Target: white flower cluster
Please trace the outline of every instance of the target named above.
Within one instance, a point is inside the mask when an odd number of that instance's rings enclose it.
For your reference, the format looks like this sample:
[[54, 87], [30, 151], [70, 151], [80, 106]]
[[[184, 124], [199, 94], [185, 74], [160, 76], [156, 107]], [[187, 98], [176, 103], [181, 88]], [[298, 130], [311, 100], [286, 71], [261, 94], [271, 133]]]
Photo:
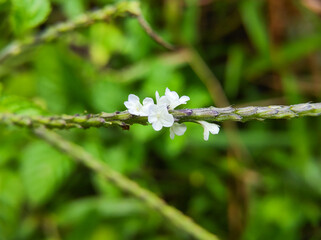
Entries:
[[[170, 127], [170, 136], [172, 140], [176, 135], [180, 136], [184, 134], [187, 128], [185, 124], [180, 124], [175, 122], [173, 115], [169, 113], [169, 110], [172, 110], [178, 106], [185, 103], [191, 99], [187, 96], [180, 97], [175, 91], [171, 91], [166, 87], [165, 95], [160, 97], [159, 93], [156, 90], [156, 105], [152, 98], [145, 98], [141, 105], [139, 97], [133, 94], [129, 94], [128, 101], [123, 102], [127, 108], [129, 113], [134, 115], [141, 116], [148, 116], [148, 122], [151, 123], [155, 131], [160, 131], [164, 127]], [[205, 121], [198, 121], [198, 123], [202, 125], [204, 129], [204, 139], [208, 141], [209, 133], [216, 134], [219, 132], [219, 126], [213, 123], [209, 123]]]

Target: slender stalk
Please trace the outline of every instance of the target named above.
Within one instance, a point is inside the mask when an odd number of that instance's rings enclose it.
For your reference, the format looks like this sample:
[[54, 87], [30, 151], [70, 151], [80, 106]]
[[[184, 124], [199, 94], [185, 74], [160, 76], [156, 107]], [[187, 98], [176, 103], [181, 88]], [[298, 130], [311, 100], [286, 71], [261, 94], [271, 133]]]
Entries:
[[98, 10], [89, 12], [82, 15], [72, 20], [54, 25], [41, 32], [37, 34], [26, 37], [20, 40], [16, 40], [0, 51], [0, 64], [10, 59], [23, 53], [32, 47], [42, 44], [54, 41], [60, 37], [64, 34], [81, 28], [89, 26], [97, 22], [102, 21], [108, 21], [120, 17], [133, 17], [137, 18], [140, 24], [147, 34], [157, 43], [168, 49], [173, 49], [172, 45], [168, 43], [155, 33], [146, 21], [143, 16], [141, 12], [140, 6], [138, 1], [123, 1], [115, 5], [110, 5]]
[[174, 46], [167, 42], [163, 39], [156, 33], [153, 30], [145, 19], [142, 15], [138, 15], [140, 16], [137, 16], [138, 22], [139, 22], [141, 26], [145, 31], [154, 41], [160, 45], [161, 45], [165, 48], [169, 50], [173, 50], [175, 49]]
[[50, 42], [55, 40], [65, 33], [73, 31], [77, 29], [91, 25], [96, 22], [100, 21], [113, 19], [120, 16], [136, 16], [140, 15], [140, 10], [138, 2], [129, 2], [125, 1], [113, 6], [107, 6], [101, 9], [94, 11], [81, 15], [73, 20], [67, 22], [59, 23], [55, 25], [50, 27], [42, 32], [41, 33], [24, 38], [24, 39], [15, 41], [3, 49], [0, 53], [0, 63], [1, 63], [14, 56], [19, 55], [24, 52], [31, 47], [44, 43]]
[[[239, 172], [230, 171], [227, 183], [228, 197], [228, 206], [227, 210], [229, 230], [229, 239], [237, 240], [241, 239], [247, 223], [247, 208], [248, 202], [247, 189], [243, 174]], [[206, 87], [215, 105], [219, 107], [223, 107], [230, 106], [230, 104], [221, 84], [221, 83], [199, 53], [195, 49], [191, 48], [189, 50], [190, 56], [189, 63], [191, 67]], [[229, 121], [222, 124], [228, 140], [227, 162], [228, 166], [242, 165], [247, 161], [251, 159], [251, 155], [240, 137], [239, 131], [236, 122]]]
[[183, 214], [178, 210], [168, 205], [153, 193], [139, 186], [138, 184], [115, 171], [103, 162], [96, 159], [87, 152], [81, 147], [73, 143], [67, 141], [57, 134], [43, 128], [37, 128], [33, 130], [35, 134], [49, 143], [56, 148], [87, 167], [100, 175], [121, 189], [129, 193], [143, 201], [146, 204], [161, 214], [165, 218], [173, 224], [188, 234], [198, 239], [207, 240], [219, 240], [216, 236], [199, 226], [191, 219]]
[[[289, 105], [290, 106], [275, 105], [264, 107], [258, 107], [252, 106], [240, 108], [226, 107], [228, 108], [217, 108], [213, 107], [205, 108], [176, 110], [170, 111], [177, 122], [194, 122], [202, 120], [210, 122], [237, 121], [243, 122], [253, 120], [280, 119], [286, 119], [297, 118], [307, 116], [317, 116], [321, 115], [321, 103], [301, 103], [303, 104]], [[90, 114], [81, 116], [77, 115], [42, 116], [28, 116], [9, 113], [0, 113], [0, 123], [11, 124], [33, 128], [34, 127], [44, 126], [48, 128], [56, 128], [61, 129], [78, 128], [101, 127], [107, 127], [113, 125], [117, 125], [125, 129], [129, 129], [129, 126], [133, 124], [148, 124], [147, 117], [140, 117], [129, 114], [127, 110], [122, 112], [108, 113]]]

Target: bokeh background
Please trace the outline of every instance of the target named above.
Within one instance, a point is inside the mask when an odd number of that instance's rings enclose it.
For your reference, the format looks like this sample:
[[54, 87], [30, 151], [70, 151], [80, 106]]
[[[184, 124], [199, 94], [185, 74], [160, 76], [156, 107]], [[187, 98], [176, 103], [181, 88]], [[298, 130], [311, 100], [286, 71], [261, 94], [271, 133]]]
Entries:
[[[276, 104], [293, 104], [305, 102], [320, 102], [321, 84], [321, 3], [317, 0], [142, 0], [141, 5], [145, 17], [156, 32], [178, 48], [173, 51], [168, 51], [154, 42], [134, 18], [121, 18], [107, 22], [100, 22], [60, 37], [58, 41], [41, 45], [14, 59], [0, 65], [0, 111], [31, 115], [80, 114], [125, 110], [124, 103], [130, 93], [143, 97], [154, 97], [156, 89], [162, 94], [167, 87], [191, 98], [186, 107], [191, 108], [214, 106], [264, 106]], [[116, 127], [95, 129], [55, 130], [60, 134], [83, 147], [92, 154], [112, 167], [150, 190], [209, 230], [223, 239], [267, 240], [274, 239], [321, 239], [321, 118], [302, 118], [294, 120], [274, 120], [237, 123], [232, 122], [221, 124], [221, 133], [203, 141], [203, 129], [195, 124], [188, 124], [186, 135], [170, 140], [168, 128], [156, 133], [151, 126], [133, 125], [128, 132]], [[28, 130], [12, 126], [0, 125], [0, 239], [100, 240], [145, 239], [191, 239], [166, 221], [157, 213], [146, 207], [138, 200], [116, 188], [87, 169], [75, 163], [46, 143], [31, 135]], [[33, 12], [19, 6], [24, 0], [0, 0], [0, 48], [4, 47], [13, 40], [45, 29], [58, 22], [70, 20], [82, 13], [118, 2], [110, 0], [57, 0], [43, 1], [43, 16], [35, 17]], [[30, 8], [41, 1], [29, 0]]]

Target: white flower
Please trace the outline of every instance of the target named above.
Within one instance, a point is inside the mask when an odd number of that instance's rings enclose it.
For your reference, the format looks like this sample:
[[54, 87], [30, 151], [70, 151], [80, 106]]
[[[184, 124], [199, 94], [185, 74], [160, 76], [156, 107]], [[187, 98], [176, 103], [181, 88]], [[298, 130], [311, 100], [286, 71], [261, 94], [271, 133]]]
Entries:
[[145, 98], [143, 101], [143, 104], [142, 111], [141, 111], [143, 115], [140, 116], [148, 116], [149, 114], [149, 110], [150, 106], [154, 105], [154, 100], [151, 98], [147, 98], [149, 97]]
[[165, 95], [165, 99], [162, 99], [164, 96], [160, 98], [159, 102], [160, 101], [167, 102], [169, 109], [173, 109], [182, 104], [187, 104], [185, 103], [191, 99], [187, 96], [183, 96], [180, 98], [176, 91], [171, 91], [167, 88], [166, 87]]
[[165, 105], [166, 107], [169, 105], [168, 98], [167, 100], [166, 96], [159, 97], [161, 96], [159, 95], [158, 91], [155, 92], [156, 98], [156, 104], [160, 106], [161, 105]]
[[149, 107], [154, 104], [153, 99], [149, 98], [145, 98], [143, 101], [143, 106], [140, 102], [140, 101], [139, 97], [133, 94], [130, 94], [128, 97], [128, 101], [125, 101], [124, 104], [127, 108], [130, 114], [141, 116], [148, 116], [149, 112]]
[[165, 95], [160, 97], [160, 96], [157, 90], [155, 94], [156, 96], [156, 105], [152, 98], [145, 98], [142, 105], [138, 96], [131, 94], [128, 97], [128, 101], [125, 101], [124, 104], [127, 108], [129, 113], [135, 115], [148, 117], [148, 121], [156, 131], [160, 131], [164, 127], [170, 127], [170, 136], [173, 140], [176, 135], [180, 136], [184, 134], [187, 128], [185, 124], [180, 124], [175, 122], [173, 115], [167, 112], [182, 104], [186, 104], [186, 102], [191, 99], [187, 96], [180, 97], [175, 91], [171, 91], [166, 87]]
[[187, 128], [185, 124], [174, 123], [170, 128], [170, 138], [173, 139], [174, 139], [175, 135], [176, 135], [180, 136], [184, 134]]
[[148, 122], [151, 123], [155, 131], [158, 131], [162, 129], [162, 127], [170, 127], [172, 126], [174, 122], [174, 118], [173, 115], [169, 114], [166, 105], [151, 105], [149, 108]]
[[216, 134], [218, 134], [220, 129], [219, 127], [220, 127], [219, 125], [212, 123], [211, 123], [204, 121], [198, 121], [198, 123], [199, 123], [203, 126], [204, 130], [204, 140], [206, 140], [206, 142], [209, 138], [209, 133]]

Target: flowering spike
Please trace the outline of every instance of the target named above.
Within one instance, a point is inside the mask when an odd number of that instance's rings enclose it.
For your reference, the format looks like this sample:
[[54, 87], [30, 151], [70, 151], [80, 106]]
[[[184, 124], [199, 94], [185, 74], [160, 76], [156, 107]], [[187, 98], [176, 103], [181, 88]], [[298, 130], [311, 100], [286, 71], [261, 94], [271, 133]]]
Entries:
[[[182, 104], [187, 104], [185, 103], [191, 99], [187, 96], [178, 97], [180, 96], [174, 91], [170, 91], [170, 89], [166, 87], [165, 96], [160, 96], [157, 90], [155, 93], [156, 105], [152, 98], [145, 98], [141, 105], [139, 97], [133, 94], [129, 94], [128, 101], [124, 101], [124, 105], [128, 108], [128, 113], [139, 116], [148, 116], [148, 121], [152, 126], [155, 131], [160, 131], [164, 127], [170, 127], [170, 138], [174, 139], [175, 135], [180, 136], [184, 134], [187, 128], [185, 124], [175, 123], [173, 115], [168, 111], [173, 109]], [[208, 141], [209, 133], [216, 134], [219, 132], [219, 126], [213, 123], [209, 123], [205, 121], [198, 121], [198, 123], [202, 125], [204, 129], [204, 140]], [[193, 114], [189, 111], [189, 115]]]

